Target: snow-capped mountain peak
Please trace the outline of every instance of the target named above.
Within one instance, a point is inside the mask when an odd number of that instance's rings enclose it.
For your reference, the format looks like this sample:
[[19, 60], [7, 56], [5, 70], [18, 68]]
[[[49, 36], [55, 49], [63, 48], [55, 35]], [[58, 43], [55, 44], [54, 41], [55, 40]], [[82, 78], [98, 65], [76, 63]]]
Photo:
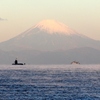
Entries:
[[48, 51], [58, 51], [71, 49], [75, 48], [86, 47], [90, 47], [98, 49], [100, 47], [100, 43], [85, 36], [74, 31], [64, 24], [61, 23], [53, 20], [45, 20], [41, 22], [33, 27], [22, 33], [16, 37], [13, 38], [9, 40], [2, 43], [1, 42], [0, 49], [3, 50], [31, 50]]
[[33, 27], [36, 28], [40, 28], [38, 29], [43, 30], [51, 34], [56, 33], [67, 34], [68, 35], [77, 33], [75, 32], [69, 28], [69, 27], [64, 24], [54, 20], [44, 20], [42, 21]]

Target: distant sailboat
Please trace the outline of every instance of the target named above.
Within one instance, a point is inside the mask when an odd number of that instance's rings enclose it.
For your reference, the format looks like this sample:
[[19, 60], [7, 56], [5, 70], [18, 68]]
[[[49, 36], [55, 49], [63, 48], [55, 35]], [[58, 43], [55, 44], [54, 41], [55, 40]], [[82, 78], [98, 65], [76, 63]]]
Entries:
[[25, 65], [25, 63], [18, 63], [18, 60], [16, 58], [13, 64], [12, 62], [12, 65]]

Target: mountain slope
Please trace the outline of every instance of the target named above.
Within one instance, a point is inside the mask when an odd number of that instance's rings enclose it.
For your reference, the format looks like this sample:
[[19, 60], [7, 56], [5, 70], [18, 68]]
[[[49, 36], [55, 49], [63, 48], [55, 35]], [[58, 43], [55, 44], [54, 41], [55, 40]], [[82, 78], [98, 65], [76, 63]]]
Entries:
[[66, 50], [74, 48], [85, 47], [90, 47], [98, 49], [100, 49], [100, 42], [98, 41], [96, 41], [80, 34], [79, 34], [71, 29], [67, 26], [59, 22], [51, 20], [45, 20], [43, 21], [42, 21], [33, 27], [28, 30], [24, 32], [18, 36], [7, 41], [0, 43], [0, 49], [7, 51], [11, 50], [12, 52], [12, 50], [16, 51], [17, 49], [17, 51], [24, 50], [31, 50], [48, 51], [53, 51]]

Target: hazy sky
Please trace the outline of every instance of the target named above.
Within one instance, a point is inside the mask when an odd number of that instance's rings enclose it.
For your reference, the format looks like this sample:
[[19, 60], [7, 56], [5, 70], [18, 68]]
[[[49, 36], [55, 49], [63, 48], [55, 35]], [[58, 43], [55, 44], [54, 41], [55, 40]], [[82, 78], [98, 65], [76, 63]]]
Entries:
[[4, 41], [13, 37], [21, 33], [29, 28], [33, 26], [42, 20], [47, 19], [53, 19], [61, 22], [65, 24], [71, 28], [75, 30], [81, 34], [83, 34], [94, 39], [100, 40], [100, 0], [0, 0], [0, 41]]

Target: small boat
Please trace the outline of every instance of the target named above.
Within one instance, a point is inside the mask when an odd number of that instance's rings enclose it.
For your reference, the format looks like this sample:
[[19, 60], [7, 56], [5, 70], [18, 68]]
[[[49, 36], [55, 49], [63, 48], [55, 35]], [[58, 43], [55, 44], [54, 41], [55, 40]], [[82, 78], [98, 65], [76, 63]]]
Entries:
[[16, 58], [13, 64], [12, 62], [12, 65], [25, 65], [25, 63], [18, 63], [18, 60]]
[[72, 61], [74, 62], [71, 62], [71, 64], [80, 64], [80, 63], [76, 61]]

